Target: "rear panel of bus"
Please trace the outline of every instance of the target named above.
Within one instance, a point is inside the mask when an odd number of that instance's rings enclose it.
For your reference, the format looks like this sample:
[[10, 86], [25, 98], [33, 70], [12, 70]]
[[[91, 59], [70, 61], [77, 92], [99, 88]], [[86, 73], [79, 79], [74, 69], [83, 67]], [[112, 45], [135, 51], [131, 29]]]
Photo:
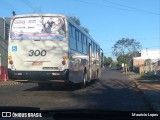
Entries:
[[68, 69], [68, 44], [66, 32], [66, 20], [64, 16], [44, 15], [46, 16], [40, 15], [42, 16], [34, 15], [31, 16], [27, 15], [29, 16], [24, 16], [14, 17], [12, 20], [10, 32], [10, 37], [8, 51], [8, 68], [10, 76], [14, 78], [15, 77], [19, 78], [25, 76], [28, 80], [27, 76], [30, 77], [36, 75], [37, 77], [37, 75], [41, 76], [43, 73], [43, 76], [48, 75], [53, 77], [54, 80], [54, 76], [61, 76], [62, 74], [66, 74], [66, 70]]

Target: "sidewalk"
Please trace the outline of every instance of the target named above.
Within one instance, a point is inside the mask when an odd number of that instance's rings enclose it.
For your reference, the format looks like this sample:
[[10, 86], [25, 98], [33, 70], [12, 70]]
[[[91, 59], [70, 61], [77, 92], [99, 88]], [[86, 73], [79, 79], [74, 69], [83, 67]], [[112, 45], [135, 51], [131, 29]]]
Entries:
[[18, 84], [20, 83], [12, 80], [8, 80], [6, 81], [0, 81], [0, 86], [9, 86]]
[[130, 72], [131, 73], [127, 73], [128, 76], [129, 74], [130, 79], [134, 81], [136, 84], [138, 89], [139, 89], [144, 93], [145, 97], [154, 111], [160, 111], [160, 79], [158, 80], [159, 79], [153, 80], [140, 80], [136, 79], [140, 76], [139, 74]]

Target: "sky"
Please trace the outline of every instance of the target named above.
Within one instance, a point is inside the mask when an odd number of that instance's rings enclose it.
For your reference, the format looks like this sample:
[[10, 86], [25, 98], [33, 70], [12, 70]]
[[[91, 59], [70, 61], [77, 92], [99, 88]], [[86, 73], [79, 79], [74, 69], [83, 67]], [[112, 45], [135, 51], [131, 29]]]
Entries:
[[12, 17], [12, 11], [16, 11], [16, 14], [21, 14], [40, 13], [63, 14], [69, 16], [74, 16], [80, 19], [81, 25], [88, 28], [90, 34], [94, 40], [98, 42], [103, 50], [105, 57], [111, 57], [115, 58], [112, 53], [113, 49], [112, 48], [115, 43], [119, 40], [123, 38], [127, 38], [134, 39], [142, 44], [142, 49], [156, 49], [160, 48], [160, 0], [13, 0], [0, 0], [0, 17]]

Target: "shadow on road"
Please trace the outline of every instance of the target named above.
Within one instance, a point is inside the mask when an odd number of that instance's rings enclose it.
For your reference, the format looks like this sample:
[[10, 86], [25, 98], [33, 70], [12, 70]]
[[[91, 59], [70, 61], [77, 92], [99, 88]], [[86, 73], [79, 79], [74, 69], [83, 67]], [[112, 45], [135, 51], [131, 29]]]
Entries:
[[138, 83], [142, 83], [153, 84], [160, 84], [160, 80], [149, 80], [145, 79], [147, 80], [138, 80], [137, 79]]
[[43, 88], [38, 86], [38, 83], [36, 87], [34, 87], [24, 90], [25, 91], [74, 91], [82, 89], [85, 89], [92, 86], [94, 84], [98, 82], [100, 82], [100, 80], [92, 80], [91, 82], [87, 83], [86, 87], [85, 88], [81, 88], [80, 84], [51, 84], [48, 86], [43, 87]]
[[148, 111], [152, 110], [148, 104], [144, 99], [142, 92], [133, 87], [131, 81], [127, 76], [116, 71], [104, 68], [101, 73], [102, 73], [100, 80], [93, 81], [92, 83], [88, 84], [86, 88], [80, 89], [72, 89], [75, 87], [71, 86], [59, 85], [55, 85], [51, 88], [42, 89], [35, 85], [35, 86], [26, 89], [21, 92], [20, 93], [10, 97], [12, 99], [6, 98], [5, 100], [3, 97], [0, 101], [2, 105], [7, 103], [7, 105], [31, 106], [36, 107], [40, 107], [40, 109], [45, 110], [51, 110], [60, 109], [58, 110], [67, 109], [100, 109], [116, 111]]

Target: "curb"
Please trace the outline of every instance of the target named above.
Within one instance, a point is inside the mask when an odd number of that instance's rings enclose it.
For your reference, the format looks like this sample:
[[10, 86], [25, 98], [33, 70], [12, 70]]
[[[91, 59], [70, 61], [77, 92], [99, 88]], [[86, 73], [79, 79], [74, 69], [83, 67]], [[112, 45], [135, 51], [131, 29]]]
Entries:
[[145, 90], [144, 92], [143, 90], [139, 88], [139, 86], [135, 80], [136, 79], [132, 78], [132, 75], [129, 75], [129, 79], [134, 83], [136, 89], [138, 89], [143, 95], [143, 97], [147, 106], [148, 106], [151, 111], [157, 111], [157, 110], [153, 103], [151, 101], [150, 103], [149, 97], [148, 99], [146, 92], [145, 94]]

